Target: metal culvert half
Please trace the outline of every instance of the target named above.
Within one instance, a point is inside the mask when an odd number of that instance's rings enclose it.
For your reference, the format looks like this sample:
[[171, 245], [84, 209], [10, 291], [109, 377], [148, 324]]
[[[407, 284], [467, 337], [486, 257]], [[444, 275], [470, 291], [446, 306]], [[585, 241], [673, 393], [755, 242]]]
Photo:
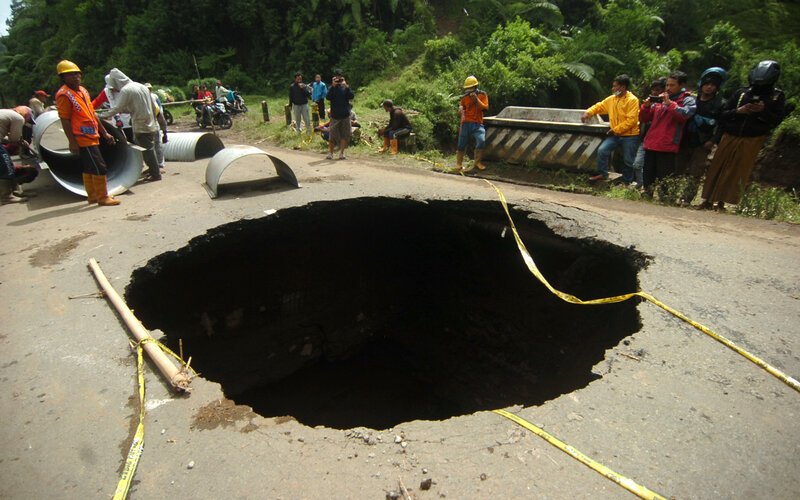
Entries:
[[278, 158], [260, 149], [253, 146], [241, 145], [235, 145], [230, 147], [223, 149], [213, 156], [206, 169], [204, 186], [211, 198], [216, 198], [218, 194], [218, 188], [219, 180], [223, 172], [233, 163], [242, 158], [255, 155], [268, 157], [272, 162], [279, 177], [287, 183], [295, 187], [300, 187], [295, 175], [291, 168], [284, 162]]
[[[37, 117], [33, 130], [33, 147], [47, 166], [52, 176], [61, 186], [78, 195], [86, 196], [82, 175], [83, 171], [79, 157], [69, 151], [67, 139], [63, 131], [57, 111], [48, 111]], [[112, 146], [100, 140], [100, 149], [108, 168], [107, 179], [109, 194], [116, 195], [124, 192], [136, 183], [142, 171], [143, 163], [141, 152], [138, 147], [130, 145], [121, 131], [104, 120], [104, 127], [118, 141]]]
[[162, 146], [165, 160], [170, 161], [192, 162], [198, 159], [211, 158], [217, 153], [225, 147], [220, 138], [214, 134], [207, 132], [176, 132], [168, 134], [168, 142]]

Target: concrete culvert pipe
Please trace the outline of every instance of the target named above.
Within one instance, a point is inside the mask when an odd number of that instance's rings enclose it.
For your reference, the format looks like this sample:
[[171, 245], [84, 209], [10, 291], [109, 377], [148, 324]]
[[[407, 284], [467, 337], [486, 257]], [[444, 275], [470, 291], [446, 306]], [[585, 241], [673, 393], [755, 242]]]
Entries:
[[[48, 167], [52, 176], [61, 186], [78, 195], [86, 196], [82, 175], [82, 166], [79, 157], [69, 151], [68, 142], [61, 126], [60, 120], [56, 111], [48, 111], [37, 117], [33, 130], [33, 146], [42, 160]], [[100, 140], [100, 149], [108, 167], [107, 180], [109, 194], [116, 195], [124, 192], [136, 183], [142, 171], [143, 161], [141, 153], [137, 148], [130, 145], [121, 131], [104, 120], [104, 128], [118, 141], [112, 146]]]

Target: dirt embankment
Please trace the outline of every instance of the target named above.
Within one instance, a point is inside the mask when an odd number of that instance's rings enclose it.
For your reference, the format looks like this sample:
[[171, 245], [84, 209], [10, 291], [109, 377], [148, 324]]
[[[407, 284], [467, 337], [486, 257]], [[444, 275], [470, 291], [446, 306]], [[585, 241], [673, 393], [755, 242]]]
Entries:
[[798, 168], [798, 158], [800, 158], [800, 138], [784, 135], [776, 140], [774, 145], [764, 150], [757, 163], [753, 173], [753, 179], [759, 182], [800, 190], [800, 168]]

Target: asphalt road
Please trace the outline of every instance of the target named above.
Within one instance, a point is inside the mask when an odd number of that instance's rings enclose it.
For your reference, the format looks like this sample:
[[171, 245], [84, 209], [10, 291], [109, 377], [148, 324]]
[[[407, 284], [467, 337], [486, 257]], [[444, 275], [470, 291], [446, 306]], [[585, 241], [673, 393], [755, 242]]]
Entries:
[[[430, 171], [409, 158], [383, 162], [352, 157], [345, 161], [325, 161], [322, 154], [271, 150], [294, 169], [302, 188], [290, 189], [262, 180], [276, 175], [270, 164], [232, 166], [223, 174], [219, 198], [212, 201], [201, 186], [207, 161], [168, 163], [163, 182], [135, 185], [115, 208], [91, 206], [54, 183], [44, 171], [33, 187], [39, 195], [27, 203], [0, 207], [0, 301], [5, 304], [0, 329], [0, 408], [0, 498], [109, 498], [116, 487], [138, 413], [135, 384], [135, 358], [128, 346], [128, 333], [104, 298], [73, 298], [99, 290], [86, 265], [89, 258], [97, 259], [113, 285], [122, 293], [133, 271], [158, 254], [183, 247], [189, 239], [222, 224], [310, 202], [368, 196], [496, 200], [495, 192], [481, 180]], [[488, 411], [441, 421], [412, 421], [385, 430], [309, 428], [289, 418], [264, 418], [226, 402], [218, 383], [195, 378], [190, 396], [176, 396], [148, 363], [145, 446], [130, 498], [382, 498], [404, 485], [412, 498], [625, 498], [633, 495], [514, 423]], [[643, 328], [609, 351], [593, 371], [603, 376], [584, 388], [535, 407], [509, 409], [619, 473], [670, 498], [796, 498], [800, 489], [800, 394], [744, 358], [649, 303], [639, 304]], [[640, 288], [796, 377], [800, 377], [800, 226], [500, 184], [507, 197], [564, 236], [600, 239], [651, 255], [649, 267], [639, 273]], [[431, 478], [430, 490], [420, 490], [421, 481]]]

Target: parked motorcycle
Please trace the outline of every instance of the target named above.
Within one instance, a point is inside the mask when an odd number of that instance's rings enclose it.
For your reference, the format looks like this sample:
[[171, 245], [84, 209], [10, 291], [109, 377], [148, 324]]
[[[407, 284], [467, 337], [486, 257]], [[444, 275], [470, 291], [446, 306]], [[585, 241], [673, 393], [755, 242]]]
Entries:
[[225, 106], [220, 103], [204, 103], [197, 119], [197, 125], [201, 128], [211, 127], [212, 125], [222, 129], [228, 129], [232, 127], [233, 121], [230, 114], [225, 111]]
[[234, 100], [233, 102], [226, 100], [224, 104], [227, 112], [232, 115], [243, 113], [248, 111], [243, 99], [239, 92], [234, 90], [230, 92], [233, 94]]

